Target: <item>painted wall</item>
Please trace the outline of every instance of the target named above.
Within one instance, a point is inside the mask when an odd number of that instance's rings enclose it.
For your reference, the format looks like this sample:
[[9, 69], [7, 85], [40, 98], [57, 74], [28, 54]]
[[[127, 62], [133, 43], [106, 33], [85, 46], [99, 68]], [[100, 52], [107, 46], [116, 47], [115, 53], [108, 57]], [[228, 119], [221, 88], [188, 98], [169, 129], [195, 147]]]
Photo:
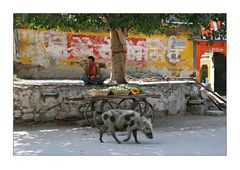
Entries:
[[[208, 69], [208, 73], [207, 78], [208, 76], [208, 81], [205, 83], [210, 83], [208, 84], [214, 85], [214, 66], [212, 58], [213, 56], [213, 52], [206, 52], [201, 56], [200, 61], [200, 71], [199, 71], [201, 74], [201, 67], [204, 65], [206, 65]], [[212, 86], [212, 90], [214, 90], [214, 87]], [[202, 83], [203, 81], [204, 80], [200, 81]]]
[[205, 40], [195, 40], [196, 44], [196, 68], [197, 80], [200, 81], [200, 62], [202, 55], [206, 52], [216, 52], [224, 54], [225, 58], [227, 54], [227, 50], [226, 48], [227, 44], [226, 41], [215, 41], [210, 44], [211, 43]]
[[[73, 33], [69, 33], [49, 31], [37, 31], [25, 29], [16, 30], [14, 45], [14, 71], [19, 77], [26, 78], [42, 79], [47, 78], [69, 78], [78, 79], [83, 71], [79, 64], [79, 61], [86, 59], [86, 56], [91, 55], [95, 56], [98, 63], [105, 63], [108, 69], [102, 69], [103, 74], [109, 75], [111, 58], [110, 39], [109, 33], [95, 33], [89, 32]], [[131, 73], [136, 71], [149, 72], [170, 76], [189, 76], [194, 71], [193, 64], [193, 42], [189, 40], [187, 36], [172, 36], [168, 37], [163, 35], [154, 35], [150, 37], [147, 37], [143, 35], [129, 35], [127, 43], [128, 48], [127, 65], [127, 72]]]

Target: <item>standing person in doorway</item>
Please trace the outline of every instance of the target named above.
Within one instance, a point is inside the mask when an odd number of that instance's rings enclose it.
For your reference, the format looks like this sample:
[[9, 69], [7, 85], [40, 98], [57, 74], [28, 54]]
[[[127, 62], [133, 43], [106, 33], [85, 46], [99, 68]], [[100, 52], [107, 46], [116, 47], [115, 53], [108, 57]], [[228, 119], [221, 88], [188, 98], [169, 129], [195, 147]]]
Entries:
[[95, 84], [102, 85], [104, 81], [105, 80], [107, 79], [104, 76], [100, 75], [100, 72], [98, 67], [95, 63], [95, 58], [92, 56], [88, 56], [86, 64], [82, 67], [84, 67], [84, 73], [81, 77], [81, 81], [82, 79], [86, 85], [97, 85]]

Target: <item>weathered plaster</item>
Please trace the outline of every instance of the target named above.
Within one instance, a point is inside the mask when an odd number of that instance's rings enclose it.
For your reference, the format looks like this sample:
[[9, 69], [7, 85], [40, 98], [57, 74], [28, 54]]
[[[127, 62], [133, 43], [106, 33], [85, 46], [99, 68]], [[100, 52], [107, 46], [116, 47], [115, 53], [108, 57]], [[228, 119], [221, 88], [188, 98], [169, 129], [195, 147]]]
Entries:
[[[86, 56], [91, 55], [95, 55], [97, 63], [105, 63], [107, 67], [104, 72], [108, 75], [110, 75], [105, 72], [109, 72], [111, 57], [110, 38], [108, 33], [93, 33], [89, 32], [73, 33], [69, 33], [49, 31], [37, 31], [22, 29], [17, 31], [18, 34], [14, 34], [16, 39], [14, 49], [14, 56], [15, 72], [19, 77], [26, 78], [42, 79], [57, 78], [66, 78], [79, 79], [80, 76], [83, 70], [79, 64], [80, 61], [86, 59]], [[187, 35], [176, 36], [154, 35], [152, 37], [129, 35], [127, 42], [128, 51], [127, 60], [127, 72], [137, 69], [148, 72], [149, 71], [163, 75], [172, 76], [189, 76], [193, 71], [193, 42], [189, 40]], [[17, 42], [19, 42], [19, 46], [15, 46]]]

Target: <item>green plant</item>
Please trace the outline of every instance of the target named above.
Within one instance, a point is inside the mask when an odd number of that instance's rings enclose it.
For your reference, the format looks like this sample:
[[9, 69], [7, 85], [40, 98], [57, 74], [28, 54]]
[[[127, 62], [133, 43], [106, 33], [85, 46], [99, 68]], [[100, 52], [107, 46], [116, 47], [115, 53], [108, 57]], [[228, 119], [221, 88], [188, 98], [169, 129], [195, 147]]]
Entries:
[[15, 73], [13, 76], [13, 81], [18, 81], [22, 79], [18, 78], [16, 74]]

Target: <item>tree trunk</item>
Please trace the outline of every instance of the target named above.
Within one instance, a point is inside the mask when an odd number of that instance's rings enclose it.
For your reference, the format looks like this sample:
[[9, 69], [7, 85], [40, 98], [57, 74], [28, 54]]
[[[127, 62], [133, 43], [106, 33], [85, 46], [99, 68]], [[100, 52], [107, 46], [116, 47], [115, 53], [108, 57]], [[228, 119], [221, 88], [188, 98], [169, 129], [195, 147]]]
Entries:
[[126, 37], [127, 33], [127, 29], [125, 28], [115, 28], [117, 29], [112, 29], [111, 32], [110, 37], [111, 35], [111, 41], [112, 59], [112, 73], [110, 79], [110, 84], [126, 84], [127, 82], [125, 78], [125, 67], [127, 55]]

